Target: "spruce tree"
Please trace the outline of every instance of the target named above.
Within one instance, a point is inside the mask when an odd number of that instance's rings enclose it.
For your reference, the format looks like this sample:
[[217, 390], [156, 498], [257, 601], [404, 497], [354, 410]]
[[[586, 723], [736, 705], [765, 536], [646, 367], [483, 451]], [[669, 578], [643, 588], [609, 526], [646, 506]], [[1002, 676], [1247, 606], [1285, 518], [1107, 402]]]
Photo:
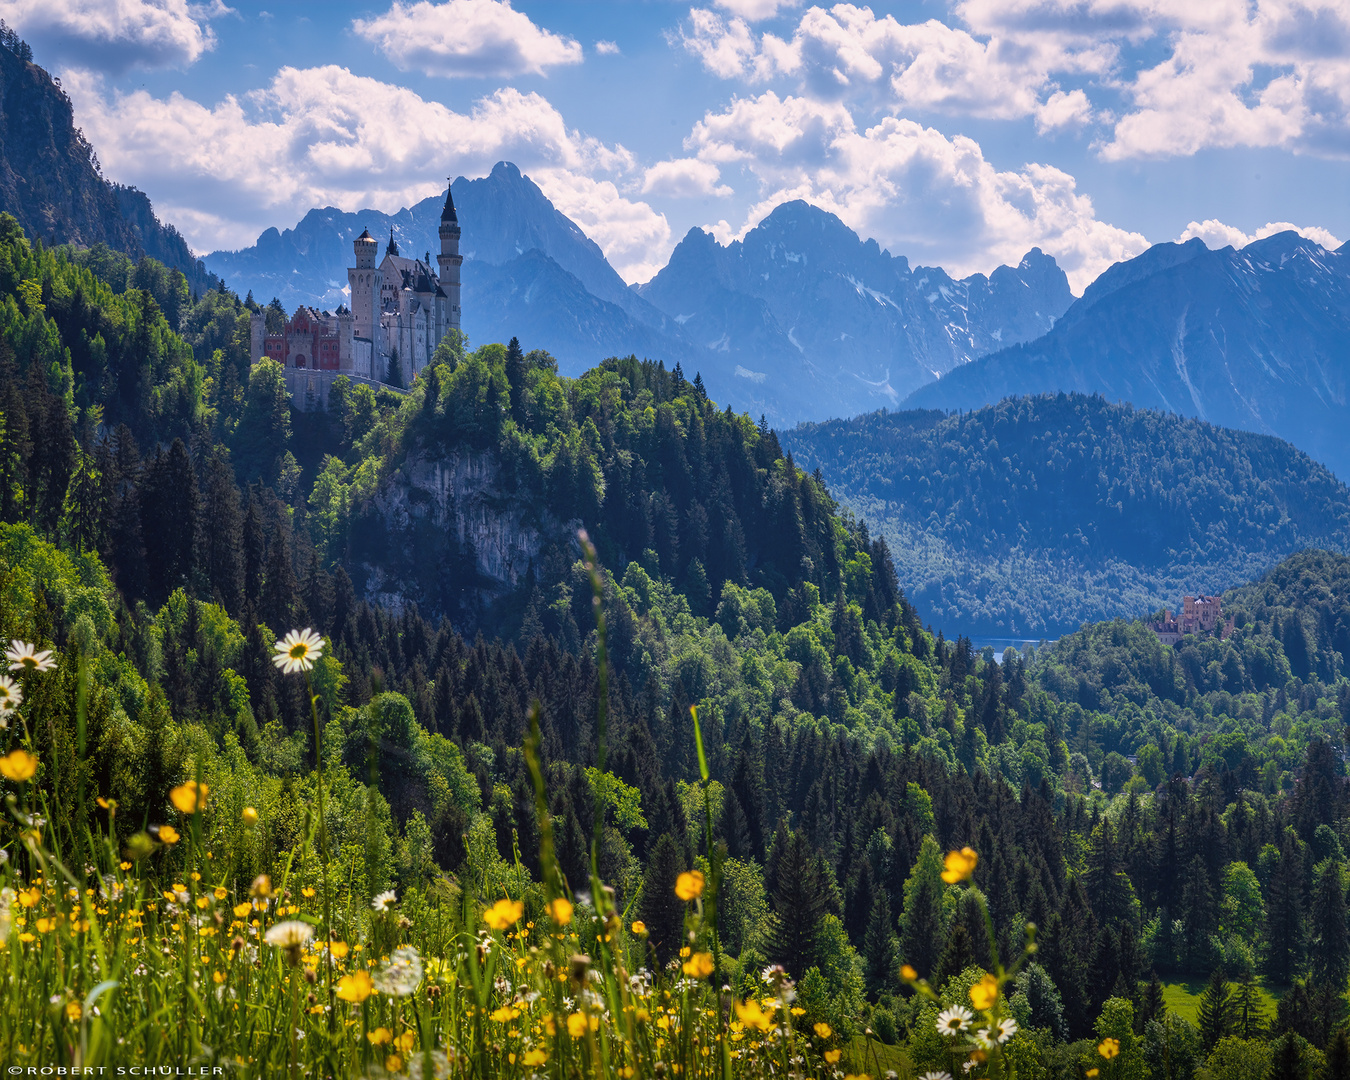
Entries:
[[1310, 915], [1311, 945], [1309, 952], [1312, 985], [1333, 988], [1338, 995], [1343, 994], [1350, 977], [1350, 937], [1347, 933], [1347, 908], [1343, 880], [1343, 865], [1338, 859], [1326, 859], [1317, 868]]
[[770, 904], [773, 916], [768, 945], [769, 958], [785, 968], [793, 978], [800, 979], [806, 970], [819, 962], [818, 938], [821, 921], [828, 912], [828, 898], [819, 855], [811, 846], [803, 832], [783, 828], [777, 835], [767, 870], [770, 888]]
[[898, 969], [897, 945], [889, 899], [884, 889], [877, 889], [863, 942], [866, 982], [868, 993], [875, 999], [895, 989]]
[[1197, 1021], [1205, 1051], [1211, 1051], [1219, 1040], [1229, 1034], [1233, 1019], [1232, 995], [1221, 968], [1216, 968], [1212, 973], [1204, 991], [1199, 1000]]
[[1163, 986], [1156, 971], [1151, 972], [1151, 977], [1143, 993], [1139, 1014], [1141, 1027], [1146, 1027], [1150, 1021], [1161, 1019], [1165, 1010]]
[[1265, 968], [1270, 981], [1281, 984], [1290, 984], [1300, 970], [1303, 960], [1306, 926], [1303, 895], [1303, 862], [1298, 839], [1289, 832], [1285, 833], [1278, 862], [1267, 890], [1265, 939], [1266, 947]]
[[1248, 1040], [1262, 1037], [1265, 1030], [1265, 1015], [1259, 988], [1254, 976], [1250, 971], [1245, 971], [1239, 980], [1232, 1001], [1233, 1033], [1236, 1037]]
[[904, 886], [904, 905], [901, 918], [901, 959], [915, 968], [921, 976], [927, 977], [935, 975], [939, 952], [944, 938], [942, 904], [945, 888], [941, 878], [943, 864], [941, 850], [932, 835], [925, 835], [921, 845], [919, 855]]
[[524, 395], [526, 376], [526, 363], [524, 354], [517, 337], [513, 336], [508, 343], [505, 364], [505, 372], [509, 386], [509, 395], [511, 415], [517, 424], [523, 424], [525, 419], [524, 410]]

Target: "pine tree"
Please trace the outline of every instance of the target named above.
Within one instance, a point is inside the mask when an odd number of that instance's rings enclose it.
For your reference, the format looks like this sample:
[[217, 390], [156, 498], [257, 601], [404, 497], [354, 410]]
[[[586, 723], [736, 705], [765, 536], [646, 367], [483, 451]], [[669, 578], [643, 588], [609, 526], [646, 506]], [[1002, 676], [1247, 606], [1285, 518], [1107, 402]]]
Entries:
[[1338, 859], [1326, 859], [1318, 868], [1313, 892], [1310, 919], [1312, 943], [1309, 953], [1312, 985], [1335, 988], [1337, 994], [1343, 993], [1350, 978], [1350, 937], [1347, 933], [1347, 908], [1343, 882], [1343, 865]]
[[1233, 1033], [1236, 1037], [1249, 1040], [1263, 1037], [1265, 1029], [1265, 1015], [1258, 985], [1253, 974], [1248, 970], [1239, 978], [1232, 1002]]
[[1265, 939], [1266, 945], [1265, 971], [1273, 983], [1290, 984], [1302, 966], [1306, 930], [1302, 884], [1303, 862], [1297, 838], [1286, 832], [1281, 849], [1280, 857], [1267, 890]]
[[526, 363], [524, 354], [517, 337], [513, 336], [508, 343], [505, 364], [505, 372], [509, 386], [509, 395], [511, 415], [518, 425], [525, 422], [524, 399], [526, 375]]
[[403, 378], [401, 364], [397, 350], [397, 348], [390, 353], [387, 363], [384, 382], [390, 386], [398, 388], [403, 387]]
[[797, 980], [819, 961], [818, 935], [822, 919], [828, 912], [828, 899], [819, 856], [812, 848], [804, 833], [783, 828], [777, 834], [767, 869], [773, 918], [768, 945], [769, 958], [783, 967]]
[[669, 833], [663, 833], [656, 843], [646, 869], [639, 910], [659, 962], [663, 964], [676, 954], [683, 943], [685, 906], [675, 893], [676, 880], [685, 867], [684, 858], [677, 843]]
[[866, 984], [869, 994], [875, 999], [895, 989], [898, 969], [897, 941], [894, 929], [889, 899], [884, 889], [877, 889], [863, 942]]
[[1153, 971], [1142, 997], [1139, 1014], [1141, 1027], [1146, 1027], [1149, 1022], [1160, 1019], [1165, 1011], [1165, 1007], [1163, 986], [1156, 971]]
[[943, 930], [942, 905], [945, 888], [941, 878], [943, 864], [941, 851], [935, 839], [927, 834], [922, 841], [919, 855], [904, 886], [904, 904], [901, 920], [901, 959], [915, 968], [922, 977], [935, 975], [940, 945], [944, 937]]
[[1233, 1005], [1231, 993], [1221, 968], [1215, 968], [1199, 1001], [1197, 1019], [1203, 1045], [1207, 1053], [1230, 1032], [1233, 1019]]
[[1187, 868], [1182, 898], [1183, 918], [1187, 929], [1183, 949], [1185, 962], [1191, 971], [1203, 968], [1212, 958], [1211, 936], [1217, 929], [1217, 908], [1208, 868], [1202, 856], [1196, 855]]
[[1326, 1065], [1322, 1080], [1350, 1080], [1350, 1036], [1342, 1027], [1335, 1033], [1326, 1047]]
[[217, 455], [207, 464], [201, 528], [202, 559], [208, 582], [214, 597], [233, 616], [238, 617], [243, 607], [244, 585], [243, 518], [240, 503], [240, 495], [227, 462]]

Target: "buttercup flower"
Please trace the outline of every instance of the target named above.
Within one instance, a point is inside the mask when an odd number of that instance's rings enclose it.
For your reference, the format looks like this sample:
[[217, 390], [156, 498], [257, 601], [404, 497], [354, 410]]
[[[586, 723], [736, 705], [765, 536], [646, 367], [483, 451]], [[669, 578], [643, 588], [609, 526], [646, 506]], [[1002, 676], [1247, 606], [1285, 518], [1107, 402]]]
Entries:
[[634, 920], [631, 926], [631, 929], [633, 933], [639, 936], [645, 936], [647, 933], [647, 928], [645, 924], [642, 920]]
[[714, 963], [712, 955], [706, 952], [696, 952], [683, 963], [682, 968], [684, 974], [694, 978], [705, 978], [712, 974], [714, 967]]
[[17, 672], [27, 670], [40, 672], [55, 669], [56, 663], [51, 657], [51, 650], [38, 651], [36, 645], [25, 642], [19, 639], [12, 639], [10, 647], [5, 653], [5, 657], [10, 663], [10, 670]]
[[832, 1029], [828, 1023], [820, 1022], [813, 1025], [813, 1029], [816, 1035], [822, 1039], [828, 1039], [832, 1034]]
[[311, 670], [323, 651], [323, 640], [309, 628], [302, 631], [292, 631], [275, 644], [274, 664], [286, 674]]
[[17, 783], [22, 783], [31, 779], [35, 772], [38, 764], [37, 758], [20, 749], [14, 749], [4, 757], [0, 758], [0, 776]]
[[1109, 1060], [1117, 1056], [1120, 1051], [1120, 1044], [1118, 1039], [1107, 1037], [1098, 1046], [1098, 1053], [1104, 1058]]
[[758, 1001], [751, 999], [743, 1003], [735, 1002], [735, 1011], [739, 1021], [747, 1027], [760, 1031], [769, 1031], [773, 1025], [772, 1014], [764, 1012]]
[[180, 835], [173, 827], [166, 825], [158, 826], [157, 833], [158, 838], [163, 844], [170, 845], [177, 843], [180, 839]]
[[900, 969], [900, 974], [902, 979], [910, 982], [917, 981], [918, 977], [917, 970], [909, 964], [903, 964]]
[[0, 716], [17, 709], [22, 702], [22, 690], [8, 675], [0, 675]]
[[522, 902], [504, 899], [497, 902], [484, 912], [483, 919], [486, 925], [493, 930], [504, 930], [518, 922], [522, 918], [524, 911], [524, 906]]
[[249, 806], [244, 808], [241, 814], [241, 819], [244, 825], [250, 827], [254, 826], [258, 823], [259, 817], [257, 810], [253, 807]]
[[972, 1013], [967, 1009], [961, 1006], [952, 1006], [939, 1014], [936, 1024], [937, 1030], [940, 1034], [954, 1036], [968, 1029], [972, 1019]]
[[373, 984], [369, 973], [363, 969], [341, 978], [338, 982], [336, 990], [337, 997], [342, 1000], [355, 1003], [363, 1002], [373, 993]]
[[704, 890], [705, 880], [703, 873], [697, 870], [682, 873], [678, 876], [675, 888], [676, 896], [683, 901], [691, 901], [701, 896]]
[[378, 970], [373, 979], [373, 986], [381, 993], [397, 997], [405, 997], [411, 995], [422, 981], [424, 973], [422, 961], [417, 949], [412, 946], [401, 946], [394, 950], [388, 961]]
[[378, 912], [382, 912], [390, 910], [397, 901], [397, 897], [394, 890], [387, 890], [374, 897], [372, 901], [372, 909]]
[[204, 807], [209, 790], [208, 785], [203, 784], [199, 785], [195, 780], [190, 780], [172, 789], [170, 793], [170, 799], [176, 809], [185, 814], [193, 814]]
[[569, 900], [563, 897], [558, 897], [547, 905], [549, 915], [555, 924], [562, 926], [568, 925], [571, 921], [573, 916], [573, 905]]
[[943, 881], [949, 884], [955, 884], [970, 879], [978, 862], [978, 854], [971, 847], [965, 847], [958, 851], [953, 850], [946, 855], [944, 862], [944, 869], [941, 874]]
[[969, 995], [975, 1009], [982, 1011], [991, 1008], [997, 999], [999, 991], [998, 981], [991, 975], [986, 973], [979, 982], [970, 988]]

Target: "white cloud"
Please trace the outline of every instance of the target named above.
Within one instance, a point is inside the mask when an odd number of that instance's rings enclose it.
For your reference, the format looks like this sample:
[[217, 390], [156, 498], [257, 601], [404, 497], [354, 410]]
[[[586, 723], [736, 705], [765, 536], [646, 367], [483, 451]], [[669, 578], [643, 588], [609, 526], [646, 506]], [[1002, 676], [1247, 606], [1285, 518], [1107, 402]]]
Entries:
[[596, 52], [601, 55], [618, 55], [621, 51], [619, 46], [616, 42], [607, 40], [599, 40], [595, 42]]
[[[706, 9], [692, 9], [680, 42], [718, 76], [762, 83], [781, 76], [796, 78], [807, 93], [826, 98], [863, 98], [903, 107], [1008, 119], [1032, 115], [1041, 108], [1041, 93], [1059, 88], [1051, 79], [1051, 72], [1094, 73], [1107, 70], [1115, 54], [1113, 48], [1094, 43], [1067, 43], [1049, 35], [1026, 35], [1017, 40], [995, 36], [983, 42], [967, 31], [933, 19], [917, 24], [903, 24], [889, 14], [879, 18], [869, 8], [840, 3], [827, 10], [812, 6], [803, 15], [789, 42], [769, 33], [757, 35], [744, 19], [726, 19]], [[1076, 95], [1091, 112], [1081, 89]]]
[[132, 67], [185, 67], [215, 46], [215, 36], [206, 20], [231, 12], [218, 0], [208, 6], [189, 5], [185, 0], [6, 0], [0, 8], [6, 22], [28, 40], [41, 64], [48, 67], [69, 66], [121, 75]]
[[746, 20], [757, 21], [773, 17], [778, 14], [780, 10], [798, 7], [799, 0], [714, 0], [718, 7], [725, 9]]
[[1198, 236], [1211, 250], [1231, 246], [1239, 249], [1256, 240], [1284, 231], [1293, 231], [1319, 244], [1328, 250], [1336, 250], [1343, 242], [1328, 230], [1319, 226], [1298, 226], [1288, 222], [1270, 222], [1259, 228], [1251, 235], [1236, 227], [1228, 225], [1216, 219], [1208, 219], [1203, 222], [1192, 221], [1177, 239], [1178, 244]]
[[1111, 263], [1136, 255], [1149, 245], [1144, 237], [1098, 220], [1090, 199], [1076, 190], [1075, 178], [1049, 165], [1027, 164], [1019, 171], [1000, 171], [984, 158], [978, 142], [962, 136], [949, 138], [932, 128], [892, 116], [861, 132], [843, 104], [790, 96], [781, 99], [771, 90], [755, 98], [734, 100], [723, 112], [705, 114], [685, 143], [700, 159], [721, 164], [739, 162], [759, 179], [764, 197], [749, 213], [740, 236], [783, 201], [802, 198], [833, 212], [862, 235], [872, 237], [915, 262], [938, 263], [954, 273], [988, 272], [1001, 262], [1014, 263], [1033, 245], [1053, 254], [1079, 291]]
[[709, 196], [722, 197], [733, 194], [733, 189], [720, 183], [720, 170], [713, 162], [690, 158], [684, 158], [659, 162], [645, 170], [642, 193], [677, 198], [705, 197]]
[[1091, 105], [1085, 93], [1080, 88], [1066, 93], [1060, 89], [1056, 91], [1035, 109], [1037, 131], [1042, 134], [1050, 131], [1083, 126], [1091, 121], [1093, 115]]
[[395, 0], [388, 12], [375, 18], [354, 20], [353, 31], [375, 44], [400, 70], [418, 69], [429, 75], [448, 77], [543, 75], [549, 67], [582, 63], [583, 55], [580, 43], [540, 28], [526, 14], [513, 10], [509, 0], [446, 0], [440, 4], [424, 0], [410, 4]]
[[266, 226], [292, 223], [313, 207], [373, 208], [391, 212], [441, 190], [446, 174], [485, 175], [499, 159], [515, 161], [567, 215], [575, 217], [629, 279], [669, 250], [669, 225], [645, 203], [628, 201], [605, 176], [628, 177], [636, 173], [636, 161], [622, 145], [606, 145], [567, 126], [561, 114], [542, 95], [506, 88], [479, 99], [468, 113], [457, 113], [410, 90], [329, 66], [309, 69], [282, 68], [265, 89], [207, 106], [177, 93], [159, 99], [142, 90], [108, 97], [99, 78], [72, 72], [64, 81], [80, 124], [97, 148], [107, 174], [148, 191], [160, 215], [180, 226], [196, 251], [247, 246]]

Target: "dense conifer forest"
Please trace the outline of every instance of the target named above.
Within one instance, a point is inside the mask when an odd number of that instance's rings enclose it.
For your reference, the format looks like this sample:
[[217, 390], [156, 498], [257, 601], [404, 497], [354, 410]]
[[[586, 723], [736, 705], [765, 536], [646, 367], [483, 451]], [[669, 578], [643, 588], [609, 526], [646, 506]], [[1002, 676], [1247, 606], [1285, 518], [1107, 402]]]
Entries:
[[[999, 656], [934, 632], [903, 590], [894, 549], [845, 512], [766, 427], [710, 402], [699, 379], [633, 358], [608, 360], [578, 379], [560, 378], [547, 353], [449, 340], [407, 394], [339, 385], [326, 412], [293, 412], [278, 367], [248, 358], [249, 297], [190, 293], [182, 276], [102, 250], [42, 249], [0, 216], [0, 636], [53, 652], [54, 671], [23, 670], [0, 764], [12, 802], [0, 832], [6, 878], [0, 960], [12, 988], [39, 955], [45, 980], [0, 1009], [0, 1047], [25, 1064], [36, 1045], [88, 1061], [92, 988], [152, 965], [165, 989], [107, 992], [105, 1059], [126, 1039], [144, 1061], [210, 1061], [212, 1039], [254, 1072], [402, 1074], [423, 1050], [476, 1075], [578, 1075], [610, 1052], [650, 1075], [770, 1072], [745, 1035], [801, 1048], [800, 1075], [939, 1074], [973, 1061], [973, 1075], [1208, 1077], [1347, 1076], [1347, 727], [1350, 723], [1350, 558], [1308, 550], [1224, 597], [1235, 631], [1163, 647], [1141, 621], [1093, 623], [1049, 646]], [[407, 493], [414, 462], [488, 460], [499, 497], [540, 540], [528, 575], [504, 589], [456, 539], [422, 534], [387, 508]], [[112, 958], [85, 942], [58, 865], [108, 909], [136, 889], [152, 903], [117, 933]], [[183, 1009], [190, 993], [209, 1003], [187, 1045], [160, 1039], [134, 1020], [137, 1008]], [[306, 626], [323, 637], [322, 655], [302, 679], [274, 665], [275, 641]], [[297, 977], [302, 947], [264, 924], [279, 908], [323, 928], [326, 952]], [[215, 1018], [227, 995], [294, 1018], [286, 1032]], [[940, 1019], [974, 1003], [987, 1045], [939, 1034]], [[1306, 495], [1334, 534], [1345, 517], [1329, 479]], [[388, 965], [421, 948], [407, 1008]], [[1227, 498], [1216, 468], [1195, 481], [1205, 499]], [[1013, 508], [996, 503], [971, 518], [969, 536]], [[407, 585], [372, 598], [373, 567]], [[510, 948], [520, 975], [481, 965]], [[587, 566], [577, 529], [594, 539], [597, 570]]]
[[966, 633], [1051, 639], [1091, 621], [1173, 607], [1183, 593], [1215, 593], [1259, 576], [1287, 555], [1311, 546], [1350, 551], [1350, 491], [1327, 469], [1283, 440], [1075, 393], [1009, 399], [975, 411], [950, 414], [927, 410], [885, 412], [800, 426], [784, 434], [784, 442], [806, 469], [821, 471], [836, 496], [865, 519], [891, 545], [900, 578], [935, 625], [959, 626]]

